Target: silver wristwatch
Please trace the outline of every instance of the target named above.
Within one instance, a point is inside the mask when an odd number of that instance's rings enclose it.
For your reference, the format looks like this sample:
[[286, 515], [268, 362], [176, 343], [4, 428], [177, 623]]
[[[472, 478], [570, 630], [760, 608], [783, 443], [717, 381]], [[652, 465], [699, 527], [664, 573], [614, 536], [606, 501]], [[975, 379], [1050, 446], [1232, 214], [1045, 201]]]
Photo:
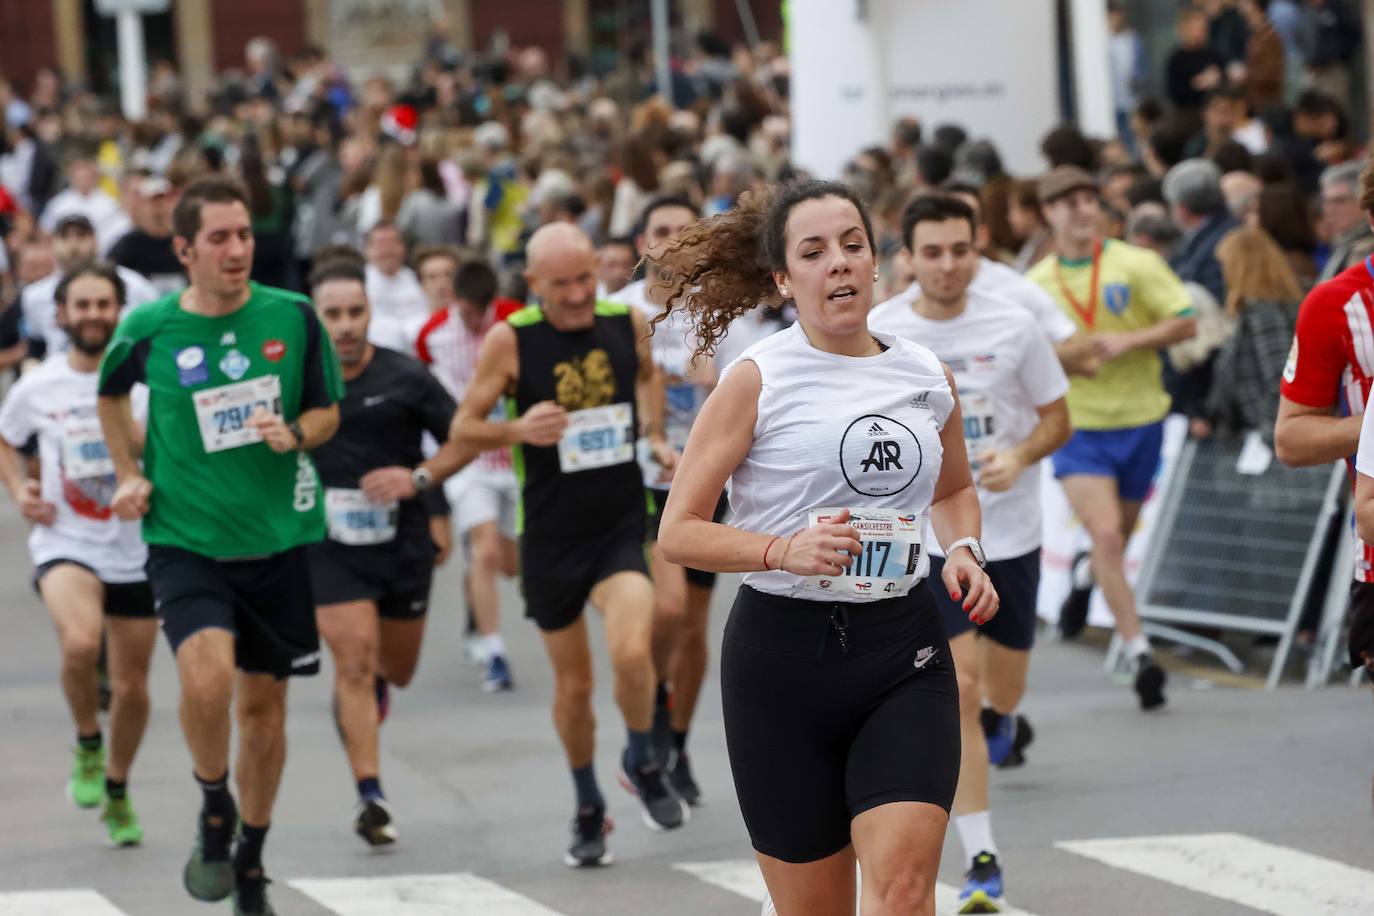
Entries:
[[966, 547], [969, 549], [980, 568], [986, 568], [986, 558], [983, 549], [979, 540], [973, 537], [966, 537], [953, 542], [946, 550], [946, 556], [952, 555], [954, 551], [962, 547]]
[[433, 484], [433, 476], [430, 470], [421, 466], [414, 469], [411, 473], [411, 481], [414, 488], [417, 493], [423, 493], [430, 489]]

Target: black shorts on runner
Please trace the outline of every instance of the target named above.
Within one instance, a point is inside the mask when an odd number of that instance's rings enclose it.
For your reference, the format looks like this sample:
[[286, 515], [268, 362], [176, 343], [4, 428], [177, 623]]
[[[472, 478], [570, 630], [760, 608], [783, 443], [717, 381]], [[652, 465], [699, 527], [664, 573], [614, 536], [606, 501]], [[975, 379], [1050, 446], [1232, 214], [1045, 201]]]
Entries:
[[174, 653], [183, 641], [205, 628], [226, 629], [235, 635], [235, 659], [237, 667], [247, 673], [272, 675], [278, 678], [318, 674], [320, 662], [319, 641], [306, 547], [299, 547], [258, 559], [219, 561], [184, 549], [162, 545], [150, 545], [147, 568], [161, 624]]
[[1374, 675], [1374, 666], [1367, 666], [1363, 657], [1366, 652], [1374, 661], [1374, 583], [1353, 581], [1350, 589], [1348, 649], [1351, 668], [1367, 667]]
[[537, 540], [527, 533], [520, 538], [519, 547], [521, 584], [526, 606], [526, 615], [545, 631], [560, 630], [574, 623], [581, 614], [595, 585], [616, 574], [629, 571], [648, 575], [643, 523], [638, 518], [609, 535], [575, 541]]
[[739, 803], [753, 846], [758, 852], [791, 863], [808, 863], [834, 854], [850, 844], [852, 820], [865, 811], [891, 802], [926, 802], [950, 811], [957, 783], [961, 750], [957, 681], [940, 617], [927, 587], [921, 583], [907, 596], [864, 604], [823, 602], [772, 596], [741, 586], [727, 624], [721, 656], [721, 678], [727, 747]]
[[[124, 583], [113, 583], [100, 580], [104, 590], [103, 612], [106, 616], [126, 618], [142, 618], [147, 619], [155, 617], [155, 611], [153, 593], [147, 580]], [[55, 567], [66, 564], [79, 567], [100, 578], [91, 567], [81, 561], [65, 558], [58, 558], [42, 563], [35, 568], [33, 582], [34, 589], [39, 592], [39, 583], [44, 576]]]
[[[659, 490], [648, 490], [650, 510], [646, 519], [648, 542], [657, 542], [662, 513], [667, 500], [669, 491]], [[685, 567], [686, 579], [691, 584], [709, 589], [714, 587], [717, 577], [716, 573]], [[711, 519], [717, 523], [722, 522], [729, 510], [728, 496], [722, 491]]]
[[315, 605], [324, 605], [366, 600], [375, 602], [380, 616], [391, 619], [419, 619], [427, 614], [434, 568], [433, 551], [398, 556], [394, 551], [365, 546], [344, 546], [329, 540], [307, 547]]
[[978, 626], [971, 622], [961, 603], [950, 599], [941, 580], [944, 558], [932, 554], [929, 582], [944, 621], [946, 635], [950, 639], [976, 628], [983, 635], [1009, 649], [1028, 651], [1033, 647], [1037, 623], [1037, 607], [1041, 565], [1040, 548], [1012, 559], [988, 562], [986, 571], [1000, 599], [1000, 609], [989, 623]]

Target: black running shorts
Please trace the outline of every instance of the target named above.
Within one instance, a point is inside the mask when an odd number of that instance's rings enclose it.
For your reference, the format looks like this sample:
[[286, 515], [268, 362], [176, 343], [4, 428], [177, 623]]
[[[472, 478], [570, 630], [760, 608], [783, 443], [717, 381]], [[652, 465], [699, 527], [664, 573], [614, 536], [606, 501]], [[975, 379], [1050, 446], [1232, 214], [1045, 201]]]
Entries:
[[521, 585], [526, 605], [526, 616], [534, 620], [542, 631], [557, 631], [574, 623], [581, 614], [594, 586], [618, 573], [630, 571], [648, 575], [645, 553], [645, 533], [642, 518], [637, 516], [631, 523], [601, 537], [576, 540], [542, 540], [526, 532], [519, 540]]
[[[100, 580], [104, 590], [103, 612], [106, 616], [126, 618], [153, 618], [155, 614], [153, 594], [147, 580], [124, 583], [113, 583]], [[72, 565], [83, 569], [99, 579], [92, 567], [80, 561], [66, 558], [57, 558], [36, 566], [33, 578], [34, 589], [38, 590], [39, 583], [48, 572], [59, 565]]]
[[727, 624], [721, 658], [721, 677], [727, 747], [739, 803], [755, 850], [790, 863], [812, 862], [837, 853], [849, 845], [851, 820], [865, 811], [892, 802], [927, 802], [950, 811], [957, 783], [961, 750], [957, 683], [940, 617], [927, 586], [919, 584], [909, 596], [865, 604], [821, 602], [773, 596], [741, 586]]
[[1366, 666], [1363, 657], [1366, 652], [1374, 660], [1374, 584], [1355, 581], [1351, 584], [1350, 599], [1348, 645], [1349, 659], [1352, 668], [1369, 667], [1374, 674], [1374, 666]]
[[[990, 622], [976, 627], [982, 635], [1009, 649], [1028, 651], [1033, 647], [1037, 623], [1037, 606], [1041, 566], [1038, 548], [1031, 552], [1011, 559], [988, 562], [986, 571], [1000, 599], [1000, 609]], [[929, 582], [944, 622], [946, 635], [950, 639], [976, 628], [961, 603], [950, 599], [941, 579], [944, 558], [932, 554]]]
[[236, 666], [247, 673], [270, 674], [278, 678], [318, 674], [320, 655], [308, 558], [303, 546], [259, 559], [220, 561], [176, 547], [150, 544], [147, 568], [161, 623], [174, 653], [183, 641], [208, 627], [228, 630], [235, 635]]
[[[649, 505], [651, 509], [647, 517], [648, 542], [657, 542], [662, 514], [670, 491], [658, 490], [649, 490]], [[688, 583], [707, 589], [713, 588], [717, 578], [717, 573], [686, 567], [685, 570]], [[718, 523], [723, 521], [729, 511], [729, 503], [727, 495], [722, 491], [713, 514], [713, 521]]]
[[308, 546], [313, 592], [316, 606], [366, 600], [374, 602], [381, 617], [392, 619], [417, 619], [425, 616], [428, 609], [434, 566], [432, 545], [426, 553], [414, 551], [399, 555], [392, 551], [370, 546], [345, 546], [328, 540]]

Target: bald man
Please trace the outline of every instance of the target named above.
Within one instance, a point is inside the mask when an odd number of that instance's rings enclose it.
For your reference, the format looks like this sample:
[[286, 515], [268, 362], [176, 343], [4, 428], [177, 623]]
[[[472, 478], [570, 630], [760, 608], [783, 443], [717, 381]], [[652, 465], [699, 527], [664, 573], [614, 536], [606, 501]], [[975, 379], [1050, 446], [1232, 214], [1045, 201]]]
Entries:
[[[571, 767], [578, 805], [565, 862], [571, 867], [608, 865], [606, 804], [594, 775], [593, 671], [583, 607], [589, 602], [602, 614], [615, 685], [615, 696], [627, 727], [628, 743], [619, 760], [620, 783], [638, 799], [645, 824], [654, 830], [673, 830], [688, 820], [688, 807], [670, 792], [652, 754], [650, 739], [656, 678], [650, 650], [654, 595], [645, 564], [645, 495], [635, 447], [638, 436], [646, 437], [657, 460], [672, 468], [677, 459], [663, 437], [664, 389], [650, 351], [645, 319], [636, 308], [596, 301], [596, 256], [589, 238], [572, 224], [558, 223], [542, 228], [529, 240], [526, 279], [540, 305], [526, 307], [489, 331], [479, 351], [477, 368], [454, 422], [453, 437], [474, 453], [511, 446], [521, 487], [520, 568], [528, 615], [538, 625], [555, 674], [554, 721]], [[503, 397], [506, 410], [492, 414]]]

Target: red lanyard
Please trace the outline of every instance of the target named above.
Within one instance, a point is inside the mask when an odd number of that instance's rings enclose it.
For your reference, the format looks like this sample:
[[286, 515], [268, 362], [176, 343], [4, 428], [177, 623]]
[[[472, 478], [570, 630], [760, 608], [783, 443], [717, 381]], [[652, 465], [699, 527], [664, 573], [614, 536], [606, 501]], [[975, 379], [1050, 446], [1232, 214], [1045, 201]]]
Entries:
[[1056, 257], [1055, 264], [1056, 278], [1062, 294], [1082, 320], [1089, 332], [1094, 329], [1098, 301], [1100, 269], [1103, 246], [1100, 241], [1095, 247], [1092, 259], [1090, 298], [1086, 306], [1078, 300], [1068, 288], [1064, 280], [1061, 261]]

